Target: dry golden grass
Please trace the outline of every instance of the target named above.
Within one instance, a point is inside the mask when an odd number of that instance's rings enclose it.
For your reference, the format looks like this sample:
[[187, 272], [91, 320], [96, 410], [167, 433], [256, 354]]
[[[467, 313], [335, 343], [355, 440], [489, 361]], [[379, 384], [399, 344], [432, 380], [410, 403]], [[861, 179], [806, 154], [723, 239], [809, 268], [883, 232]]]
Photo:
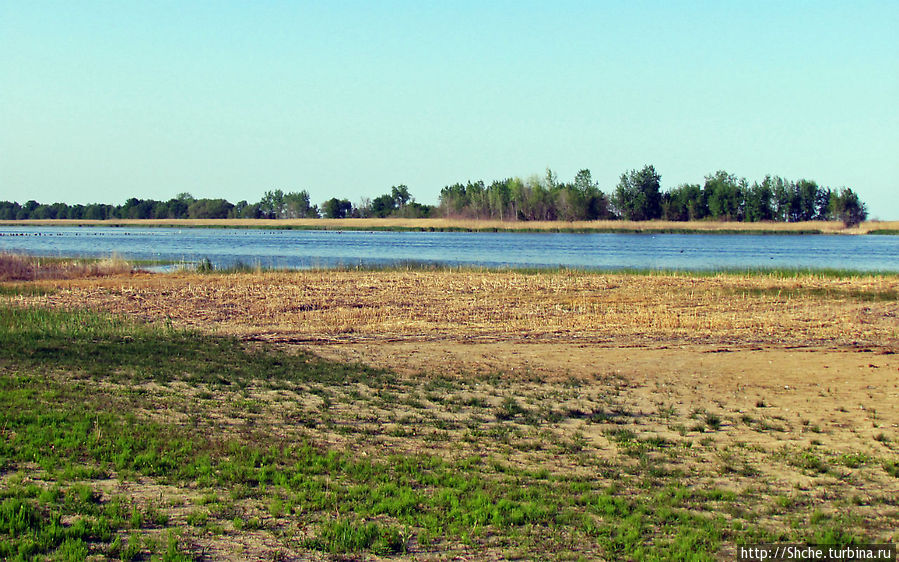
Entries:
[[1, 226], [30, 225], [56, 225], [60, 226], [83, 225], [102, 226], [106, 225], [171, 226], [193, 227], [200, 226], [277, 228], [292, 227], [297, 228], [346, 229], [413, 229], [522, 230], [597, 230], [650, 231], [683, 230], [703, 232], [728, 231], [792, 232], [817, 231], [828, 233], [864, 234], [873, 230], [890, 230], [899, 231], [899, 221], [869, 221], [853, 228], [847, 228], [839, 221], [815, 221], [791, 223], [767, 222], [756, 223], [701, 221], [678, 222], [670, 221], [531, 221], [524, 222], [510, 221], [433, 218], [423, 219], [388, 218], [383, 219], [349, 219], [117, 219], [102, 221], [80, 220], [48, 220], [0, 221]]
[[187, 325], [257, 338], [295, 342], [422, 341], [543, 341], [643, 345], [663, 342], [735, 345], [818, 346], [873, 346], [896, 348], [899, 341], [899, 275], [839, 278], [811, 275], [795, 276], [722, 274], [718, 276], [604, 274], [576, 271], [540, 274], [459, 270], [449, 271], [349, 271], [327, 270], [205, 275], [182, 273], [167, 275], [138, 275], [61, 282], [60, 291], [42, 298], [60, 306], [87, 306], [155, 318], [164, 318]]
[[114, 256], [103, 260], [68, 259], [31, 257], [5, 253], [0, 253], [0, 281], [30, 281], [42, 279], [60, 279], [80, 277], [91, 277], [122, 274], [131, 272], [131, 265], [124, 260]]

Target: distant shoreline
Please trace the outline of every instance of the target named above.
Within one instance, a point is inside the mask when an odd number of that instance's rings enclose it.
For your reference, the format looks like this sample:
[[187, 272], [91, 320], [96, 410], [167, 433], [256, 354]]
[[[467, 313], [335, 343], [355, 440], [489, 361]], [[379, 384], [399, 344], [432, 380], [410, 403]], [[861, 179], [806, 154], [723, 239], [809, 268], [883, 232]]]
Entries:
[[899, 234], [899, 221], [867, 221], [855, 227], [847, 228], [840, 221], [815, 221], [788, 223], [774, 222], [669, 221], [656, 220], [652, 221], [507, 221], [433, 218], [420, 219], [388, 218], [342, 219], [141, 219], [73, 220], [63, 219], [41, 220], [0, 221], [0, 227], [35, 226], [68, 227], [164, 227], [187, 228], [233, 228], [370, 231], [505, 232], [626, 233], [747, 234]]

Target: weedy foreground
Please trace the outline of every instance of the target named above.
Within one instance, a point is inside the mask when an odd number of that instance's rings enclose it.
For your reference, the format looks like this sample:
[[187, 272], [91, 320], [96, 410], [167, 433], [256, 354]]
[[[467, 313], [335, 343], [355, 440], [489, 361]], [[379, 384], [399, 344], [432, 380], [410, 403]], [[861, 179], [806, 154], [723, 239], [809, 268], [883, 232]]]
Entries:
[[768, 542], [858, 543], [896, 541], [899, 489], [897, 386], [897, 275], [829, 276], [809, 274], [639, 275], [593, 273], [387, 270], [154, 275], [121, 271], [2, 283], [0, 293], [0, 468], [0, 556], [11, 558], [318, 559], [353, 557], [368, 559], [733, 559], [737, 544]]

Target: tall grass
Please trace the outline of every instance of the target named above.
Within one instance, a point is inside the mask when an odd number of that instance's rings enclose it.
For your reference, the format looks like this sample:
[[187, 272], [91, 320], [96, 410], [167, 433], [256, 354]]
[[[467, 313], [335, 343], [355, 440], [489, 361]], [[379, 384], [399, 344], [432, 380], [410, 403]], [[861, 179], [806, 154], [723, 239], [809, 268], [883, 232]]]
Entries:
[[[574, 274], [597, 275], [607, 274], [637, 276], [713, 277], [721, 276], [741, 277], [803, 278], [802, 277], [841, 279], [893, 276], [899, 275], [899, 271], [877, 270], [864, 271], [844, 268], [820, 267], [723, 267], [703, 269], [642, 268], [622, 267], [595, 267], [549, 266], [537, 267], [515, 266], [489, 266], [445, 263], [433, 261], [400, 260], [392, 263], [364, 263], [324, 268], [313, 267], [301, 270], [307, 272], [410, 272], [414, 271], [429, 272], [444, 272], [478, 274], [489, 273], [505, 273], [539, 275], [554, 274]], [[207, 257], [194, 264], [185, 266], [181, 269], [201, 273], [285, 273], [293, 270], [284, 267], [264, 266], [259, 263], [252, 265], [241, 262], [228, 266], [217, 267]]]
[[105, 276], [130, 272], [132, 268], [128, 262], [115, 255], [102, 260], [70, 258], [46, 258], [5, 253], [0, 253], [0, 281], [29, 281], [45, 279], [63, 279], [67, 278]]
[[479, 231], [491, 232], [504, 231], [535, 232], [644, 232], [701, 233], [747, 233], [770, 234], [834, 233], [861, 234], [872, 232], [891, 234], [899, 231], [899, 222], [869, 221], [848, 229], [840, 221], [818, 221], [787, 223], [763, 222], [752, 223], [705, 221], [684, 222], [655, 220], [651, 221], [508, 221], [436, 218], [420, 219], [388, 218], [348, 218], [343, 219], [112, 219], [107, 221], [63, 220], [0, 221], [4, 225], [23, 225], [146, 226], [208, 227], [284, 229], [345, 230]]

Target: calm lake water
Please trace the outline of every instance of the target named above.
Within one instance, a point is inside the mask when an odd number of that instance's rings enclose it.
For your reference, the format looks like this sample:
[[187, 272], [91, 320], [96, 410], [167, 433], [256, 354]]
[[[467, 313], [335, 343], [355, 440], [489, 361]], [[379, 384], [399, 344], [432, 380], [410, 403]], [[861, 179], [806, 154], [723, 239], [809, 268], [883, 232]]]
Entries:
[[0, 227], [0, 251], [22, 252], [34, 255], [104, 257], [117, 254], [127, 259], [194, 262], [207, 258], [218, 267], [239, 263], [282, 268], [301, 268], [391, 264], [415, 262], [496, 267], [563, 267], [608, 269], [627, 268], [698, 270], [728, 268], [788, 267], [899, 271], [899, 236], [799, 235], [502, 233], [430, 232], [308, 231], [297, 230], [55, 227]]

